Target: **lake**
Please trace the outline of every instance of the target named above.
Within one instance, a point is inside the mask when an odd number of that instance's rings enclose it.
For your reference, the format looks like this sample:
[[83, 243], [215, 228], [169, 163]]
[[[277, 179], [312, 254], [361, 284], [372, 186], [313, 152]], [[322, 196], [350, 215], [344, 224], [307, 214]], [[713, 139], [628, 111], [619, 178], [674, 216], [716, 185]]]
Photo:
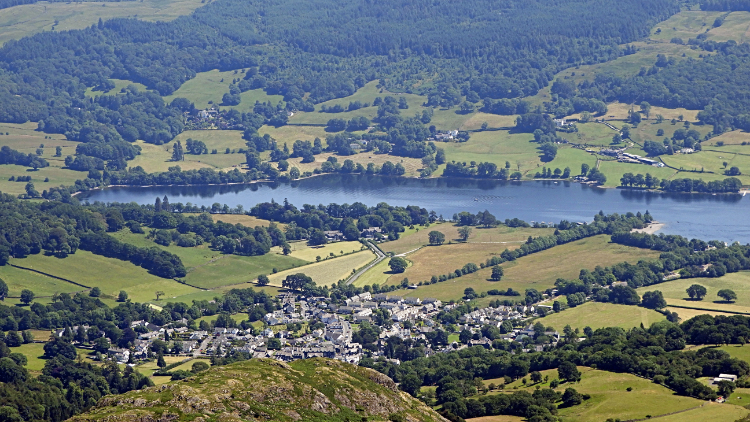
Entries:
[[401, 206], [416, 205], [436, 212], [448, 219], [460, 211], [478, 212], [486, 209], [502, 220], [515, 217], [531, 222], [558, 222], [563, 219], [571, 221], [589, 221], [601, 210], [607, 213], [644, 212], [648, 209], [656, 220], [665, 224], [661, 232], [708, 240], [716, 239], [732, 242], [750, 243], [750, 199], [737, 194], [727, 195], [660, 193], [621, 189], [604, 189], [570, 182], [537, 181], [519, 182], [443, 178], [426, 180], [363, 175], [336, 175], [332, 174], [286, 183], [269, 182], [239, 185], [195, 186], [117, 187], [83, 193], [78, 198], [88, 201], [154, 203], [156, 197], [168, 196], [170, 201], [210, 206], [215, 203], [226, 204], [232, 207], [240, 204], [248, 210], [258, 203], [273, 200], [280, 202], [286, 199], [297, 207], [307, 204], [353, 203], [359, 201], [371, 207], [380, 202]]

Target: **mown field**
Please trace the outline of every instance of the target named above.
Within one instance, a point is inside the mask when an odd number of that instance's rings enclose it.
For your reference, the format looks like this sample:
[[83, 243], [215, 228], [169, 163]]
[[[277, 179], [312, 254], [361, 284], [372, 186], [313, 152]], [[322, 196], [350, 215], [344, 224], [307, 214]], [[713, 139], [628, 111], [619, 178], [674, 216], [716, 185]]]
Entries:
[[[657, 252], [610, 243], [607, 235], [601, 235], [573, 242], [520, 258], [515, 261], [502, 264], [505, 274], [500, 282], [488, 281], [491, 271], [490, 267], [474, 273], [440, 283], [420, 287], [415, 290], [408, 290], [403, 293], [408, 296], [433, 297], [443, 300], [460, 299], [465, 288], [472, 287], [479, 293], [494, 289], [506, 290], [510, 288], [522, 292], [529, 288], [533, 288], [542, 291], [554, 286], [554, 281], [558, 278], [577, 279], [581, 269], [592, 269], [598, 265], [605, 266], [625, 261], [634, 263], [642, 259], [654, 258], [658, 256]], [[504, 247], [498, 247], [494, 252], [501, 253]], [[496, 298], [505, 299], [504, 295]]]
[[289, 274], [302, 273], [312, 278], [315, 283], [320, 286], [333, 284], [341, 280], [345, 279], [356, 270], [366, 265], [375, 258], [375, 254], [369, 250], [354, 253], [340, 257], [332, 258], [309, 264], [301, 268], [297, 268], [269, 275], [272, 286], [281, 286], [284, 278]]
[[[426, 228], [418, 227], [404, 231], [398, 240], [386, 242], [379, 245], [384, 252], [392, 252], [396, 255], [412, 251], [429, 243], [429, 231], [439, 231], [445, 235], [446, 243], [459, 240], [458, 227], [450, 223], [438, 223]], [[493, 244], [501, 245], [506, 243], [511, 244], [525, 242], [529, 236], [538, 237], [552, 234], [555, 229], [522, 228], [524, 227], [514, 228], [501, 225], [494, 228], [473, 227], [467, 242], [488, 244], [489, 248]]]
[[[703, 278], [679, 279], [637, 289], [640, 295], [647, 291], [658, 290], [662, 292], [668, 304], [690, 308], [700, 308], [709, 310], [746, 313], [750, 314], [750, 272], [746, 271], [736, 272], [717, 278]], [[694, 284], [704, 286], [707, 290], [707, 296], [702, 300], [691, 300], [686, 292], [687, 288]], [[717, 292], [722, 289], [729, 289], [734, 291], [738, 297], [734, 303], [727, 303], [717, 296]]]
[[[10, 348], [11, 353], [20, 353], [27, 357], [27, 365], [25, 366], [32, 374], [37, 375], [41, 373], [47, 360], [43, 357], [44, 353], [44, 343], [29, 343], [27, 344], [23, 344], [18, 347]], [[89, 356], [92, 350], [76, 348], [79, 357], [83, 359]], [[41, 340], [46, 341], [48, 338], [38, 338], [35, 340]]]
[[594, 302], [587, 302], [576, 307], [566, 309], [558, 313], [554, 313], [537, 320], [546, 326], [551, 326], [561, 333], [565, 326], [569, 325], [573, 328], [579, 328], [583, 333], [583, 328], [588, 327], [595, 329], [609, 327], [618, 327], [626, 329], [637, 327], [641, 325], [648, 327], [655, 322], [661, 321], [665, 319], [663, 315], [655, 311], [642, 307]]
[[175, 19], [179, 16], [188, 14], [205, 3], [200, 0], [143, 0], [145, 1], [101, 2], [79, 2], [57, 3], [41, 2], [33, 4], [16, 6], [0, 10], [0, 44], [37, 33], [52, 30], [61, 31], [75, 29], [82, 29], [98, 22], [100, 18], [104, 20], [114, 18], [136, 18], [148, 21], [166, 21]]
[[284, 97], [280, 95], [268, 95], [263, 90], [259, 89], [247, 91], [241, 94], [241, 103], [236, 106], [225, 106], [221, 105], [223, 95], [229, 92], [229, 86], [233, 80], [239, 79], [243, 79], [245, 75], [241, 70], [231, 71], [220, 71], [215, 69], [210, 71], [197, 73], [196, 77], [186, 82], [176, 91], [172, 95], [164, 97], [166, 101], [170, 101], [175, 98], [186, 98], [195, 104], [196, 108], [201, 109], [209, 108], [213, 106], [224, 108], [236, 109], [242, 112], [252, 111], [255, 101], [266, 102], [270, 101], [274, 106], [280, 102]]

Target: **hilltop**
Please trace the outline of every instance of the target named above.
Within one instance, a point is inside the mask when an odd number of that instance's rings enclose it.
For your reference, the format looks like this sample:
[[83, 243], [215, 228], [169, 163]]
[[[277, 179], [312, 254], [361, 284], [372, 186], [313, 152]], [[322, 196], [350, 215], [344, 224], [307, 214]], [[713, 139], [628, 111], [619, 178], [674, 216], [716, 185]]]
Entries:
[[91, 411], [70, 420], [78, 422], [98, 420], [114, 421], [224, 421], [255, 420], [294, 421], [338, 421], [361, 420], [398, 420], [418, 422], [445, 421], [441, 416], [407, 394], [399, 391], [392, 379], [373, 370], [322, 358], [295, 361], [287, 364], [267, 359], [256, 359], [214, 368], [181, 382], [163, 385], [125, 394], [105, 397]]

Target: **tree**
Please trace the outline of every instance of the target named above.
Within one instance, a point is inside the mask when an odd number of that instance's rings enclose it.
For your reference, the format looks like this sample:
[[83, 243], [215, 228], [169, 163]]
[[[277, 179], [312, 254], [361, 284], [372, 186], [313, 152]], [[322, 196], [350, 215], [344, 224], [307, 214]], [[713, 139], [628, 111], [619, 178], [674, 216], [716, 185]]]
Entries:
[[581, 176], [585, 176], [588, 174], [590, 167], [588, 164], [584, 163], [581, 166]]
[[164, 359], [163, 353], [160, 351], [157, 358], [157, 366], [160, 368], [165, 368], [167, 365]]
[[4, 300], [8, 293], [9, 289], [6, 283], [0, 277], [0, 300]]
[[165, 295], [166, 294], [162, 291], [157, 291], [155, 292], [156, 298], [157, 302], [161, 296]]
[[498, 265], [496, 265], [492, 267], [492, 271], [491, 275], [490, 280], [495, 281], [500, 281], [503, 275], [503, 268]]
[[23, 289], [20, 298], [21, 302], [27, 305], [31, 303], [34, 299], [35, 298], [35, 294], [31, 290], [27, 289]]
[[737, 385], [733, 382], [729, 381], [721, 381], [717, 383], [717, 387], [718, 394], [724, 397], [725, 398], [729, 398], [729, 397], [735, 389]]
[[312, 278], [308, 276], [303, 273], [289, 274], [282, 282], [282, 287], [292, 290], [301, 290], [309, 284], [314, 284]]
[[722, 289], [718, 291], [717, 295], [723, 299], [727, 302], [731, 302], [736, 301], [737, 297], [736, 293], [732, 290], [728, 289]]
[[293, 180], [295, 180], [299, 178], [301, 174], [299, 169], [296, 167], [291, 167], [289, 171], [289, 177]]
[[269, 284], [270, 282], [268, 276], [262, 274], [258, 276], [257, 281], [257, 285], [260, 286], [265, 286]]
[[532, 371], [530, 375], [532, 382], [537, 383], [541, 382], [543, 377], [539, 371]]
[[645, 116], [648, 121], [649, 117], [651, 110], [651, 106], [648, 102], [644, 101], [640, 103], [640, 110]]
[[422, 381], [415, 373], [411, 372], [402, 378], [399, 388], [414, 397], [419, 397]]
[[28, 196], [32, 198], [36, 198], [40, 196], [39, 192], [35, 189], [34, 185], [32, 182], [28, 182], [25, 187], [26, 192]]
[[574, 363], [569, 361], [564, 361], [559, 365], [558, 370], [558, 377], [563, 380], [570, 382], [576, 382], [580, 380], [581, 374]]
[[184, 153], [182, 145], [180, 141], [178, 140], [176, 144], [173, 147], [172, 161], [183, 161], [184, 159]]
[[127, 292], [123, 291], [120, 291], [118, 295], [117, 301], [120, 302], [126, 302], [128, 298], [128, 296]]
[[267, 348], [270, 350], [280, 350], [282, 345], [280, 339], [276, 338], [269, 338], [267, 341]]
[[463, 241], [467, 241], [472, 231], [472, 228], [468, 226], [463, 226], [458, 229], [458, 233], [461, 240]]
[[707, 293], [707, 289], [703, 286], [696, 284], [694, 284], [685, 290], [691, 299], [701, 300], [705, 297]]
[[400, 257], [392, 257], [388, 264], [391, 269], [392, 273], [402, 273], [405, 271], [408, 266], [408, 262], [404, 259]]
[[101, 289], [98, 287], [94, 287], [90, 290], [89, 295], [91, 297], [100, 297], [101, 295]]
[[574, 389], [572, 388], [566, 388], [565, 392], [564, 392], [562, 397], [563, 407], [569, 407], [581, 404], [583, 401], [583, 396]]
[[663, 296], [662, 292], [657, 290], [657, 291], [644, 292], [642, 299], [642, 303], [644, 307], [652, 309], [660, 309], [668, 306]]
[[441, 245], [443, 244], [445, 240], [445, 236], [442, 232], [436, 231], [431, 231], [428, 235], [428, 237], [430, 245]]
[[459, 342], [466, 344], [472, 339], [472, 332], [467, 329], [463, 329], [459, 334]]
[[105, 337], [98, 337], [100, 338], [95, 339], [93, 343], [93, 348], [94, 350], [103, 354], [107, 353], [107, 352], [111, 346], [109, 339]]
[[206, 370], [209, 369], [209, 366], [206, 362], [198, 361], [194, 363], [193, 364], [191, 370], [192, 373], [198, 373]]

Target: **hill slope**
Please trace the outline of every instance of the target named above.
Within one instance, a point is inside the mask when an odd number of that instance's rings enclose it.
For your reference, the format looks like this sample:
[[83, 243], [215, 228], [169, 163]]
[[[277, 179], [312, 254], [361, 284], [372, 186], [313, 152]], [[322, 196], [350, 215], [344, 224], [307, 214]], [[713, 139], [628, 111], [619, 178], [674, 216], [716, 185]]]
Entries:
[[170, 421], [239, 421], [262, 420], [285, 421], [336, 421], [359, 420], [365, 415], [370, 420], [388, 420], [391, 415], [398, 414], [408, 421], [446, 421], [442, 417], [415, 399], [399, 391], [391, 379], [372, 370], [322, 358], [296, 361], [287, 364], [265, 359], [255, 359], [226, 366], [216, 367], [180, 382], [150, 388], [126, 394], [105, 397], [88, 413], [74, 417], [71, 421]]

